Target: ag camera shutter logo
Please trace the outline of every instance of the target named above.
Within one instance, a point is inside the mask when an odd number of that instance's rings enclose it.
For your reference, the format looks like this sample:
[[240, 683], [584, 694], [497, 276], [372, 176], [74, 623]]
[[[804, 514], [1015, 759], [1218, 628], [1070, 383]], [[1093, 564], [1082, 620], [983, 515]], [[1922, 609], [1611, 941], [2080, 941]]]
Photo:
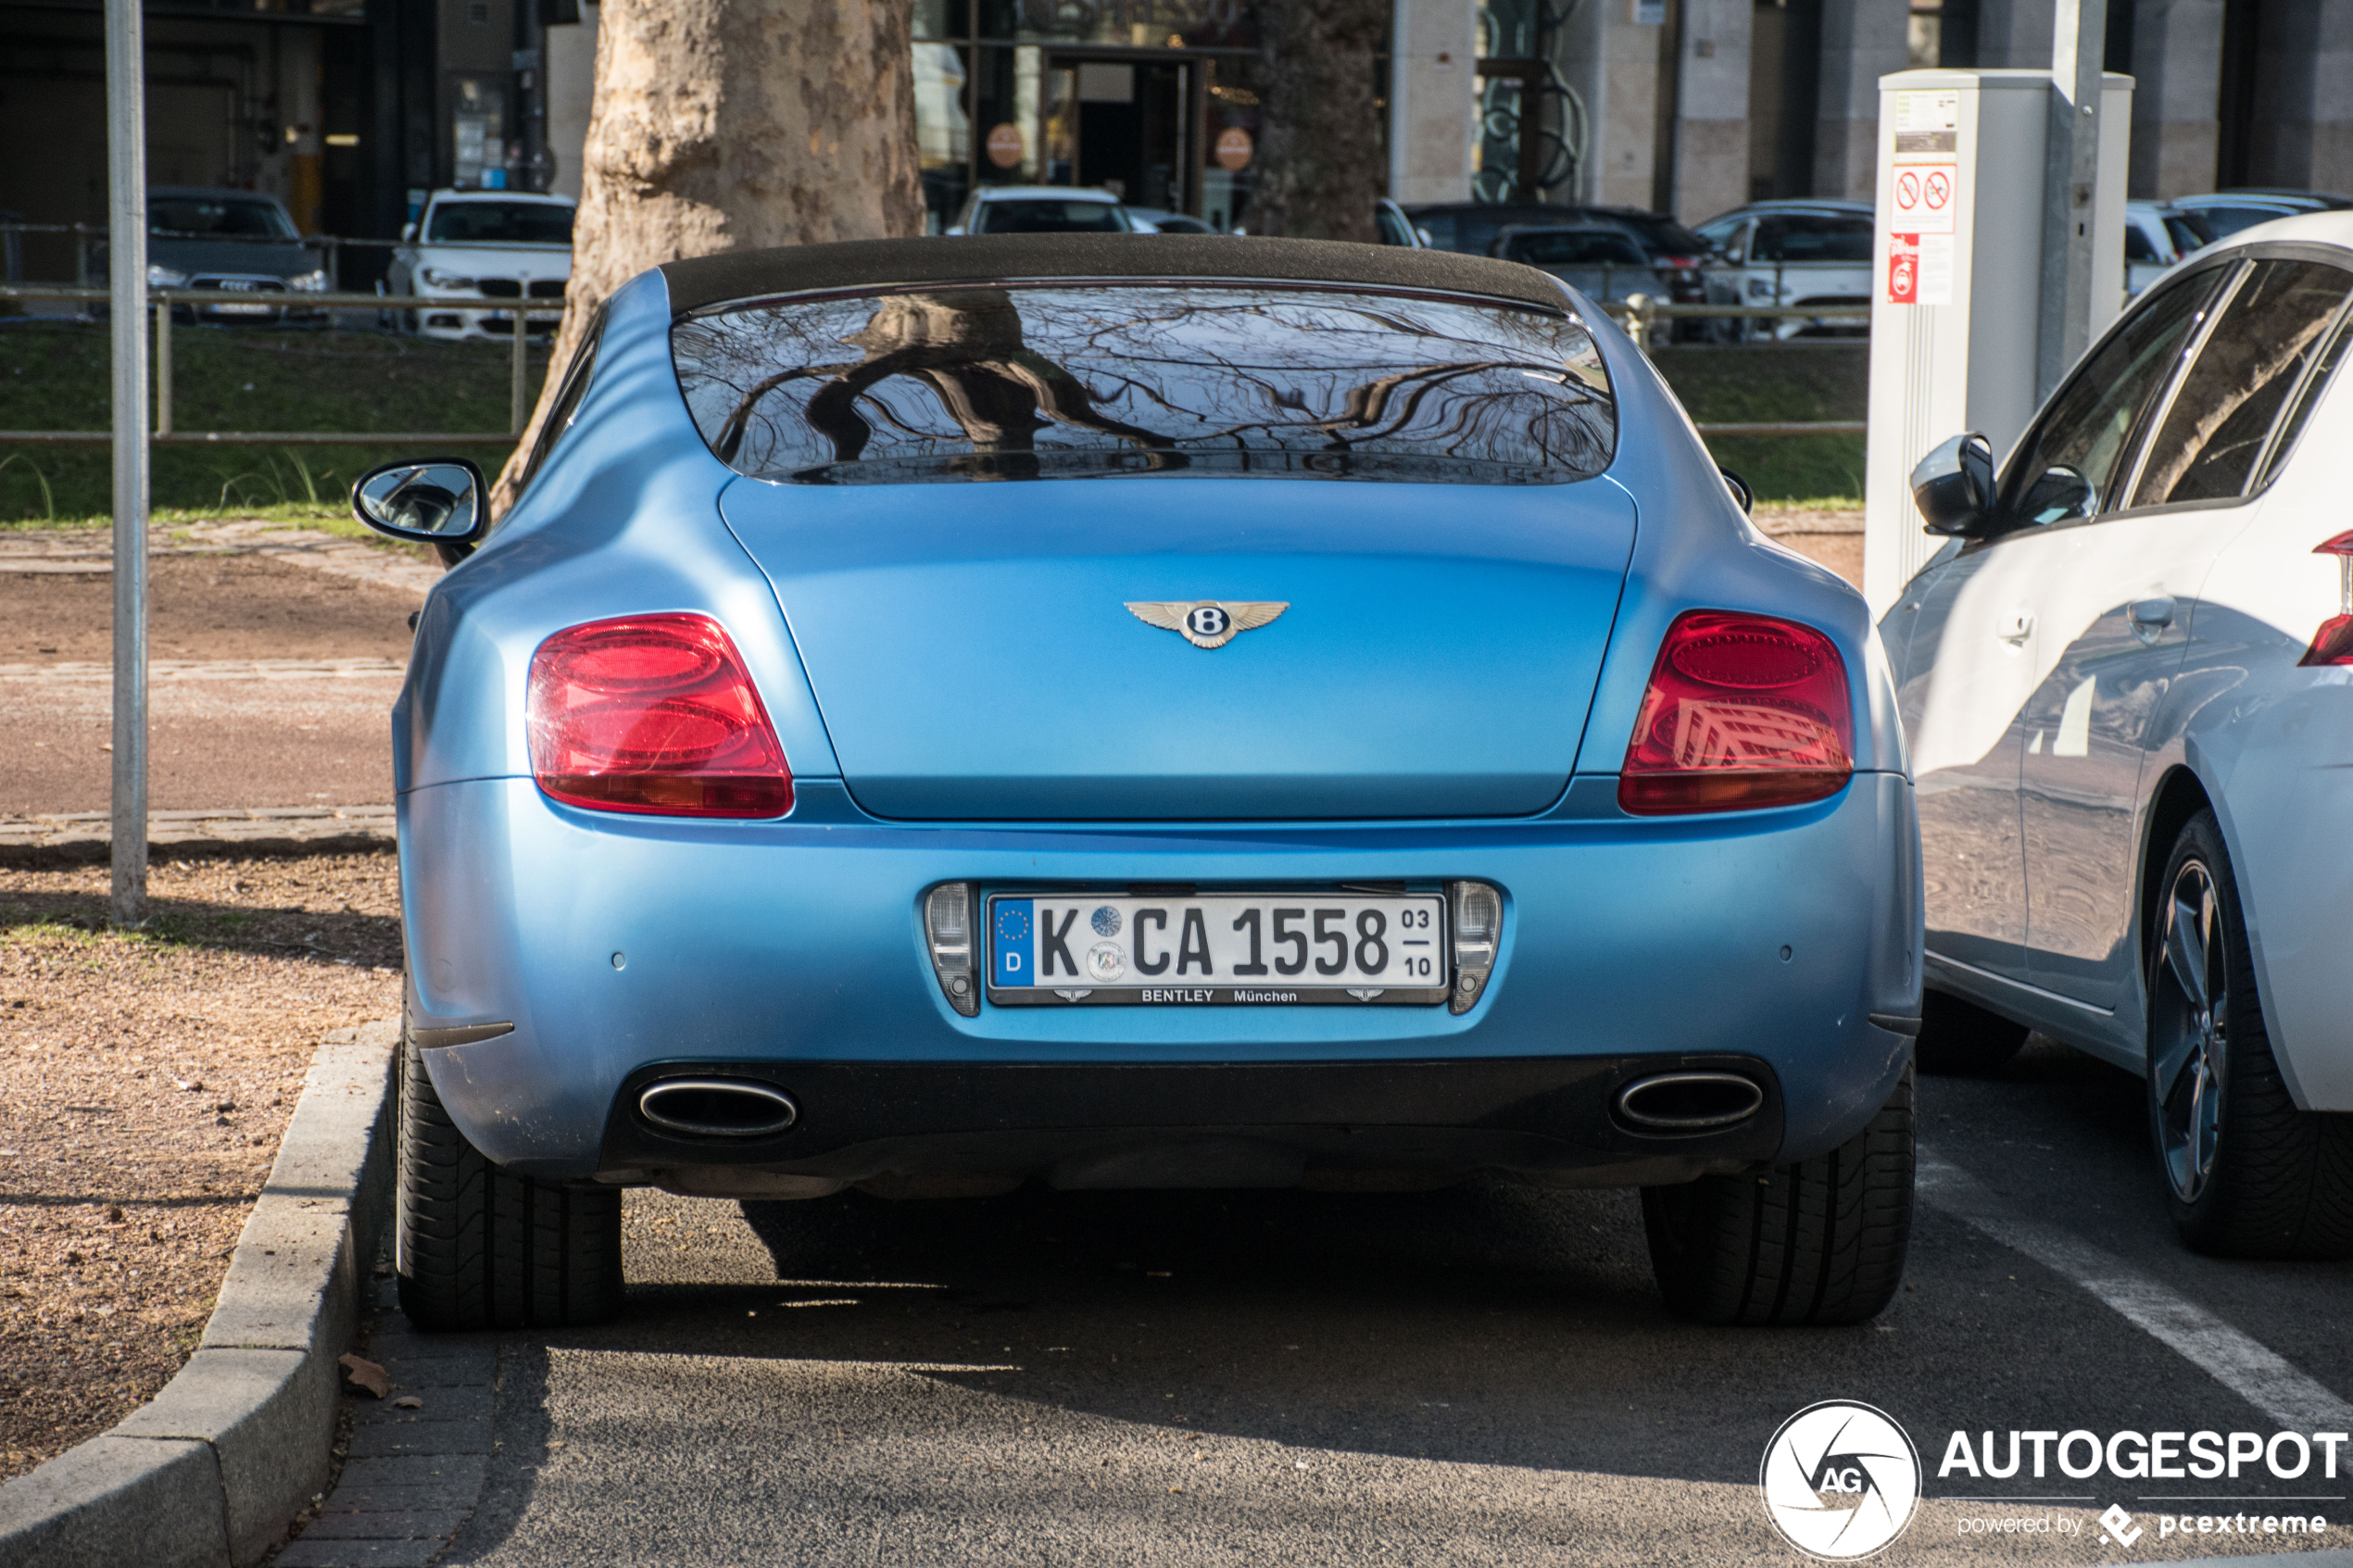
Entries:
[[1919, 1500], [1921, 1467], [1917, 1449], [1900, 1425], [1875, 1406], [1832, 1399], [1810, 1406], [1785, 1421], [1769, 1441], [1760, 1468], [1759, 1486], [1768, 1515], [1777, 1533], [1793, 1549], [1817, 1560], [1841, 1562], [1869, 1557], [1898, 1539], [1911, 1521]]

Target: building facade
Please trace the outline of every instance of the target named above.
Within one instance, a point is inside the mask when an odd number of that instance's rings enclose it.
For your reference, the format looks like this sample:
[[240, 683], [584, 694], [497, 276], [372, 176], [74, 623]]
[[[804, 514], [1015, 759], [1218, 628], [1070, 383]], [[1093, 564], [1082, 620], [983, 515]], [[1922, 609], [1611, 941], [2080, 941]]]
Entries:
[[[556, 171], [548, 139], [545, 53], [549, 32], [580, 32], [577, 0], [161, 0], [145, 6], [148, 168], [151, 184], [247, 188], [279, 196], [306, 232], [391, 239], [434, 186], [547, 188]], [[0, 0], [0, 211], [24, 223], [106, 223], [107, 137], [101, 0]], [[19, 265], [25, 276], [53, 280], [75, 275], [71, 237], [26, 234]], [[383, 251], [359, 247], [344, 255], [342, 282], [361, 287], [383, 271]]]
[[[1870, 197], [1879, 77], [1912, 66], [2048, 67], [2055, 0], [1392, 0], [1391, 54], [1377, 61], [1381, 110], [1363, 132], [1383, 147], [1390, 194], [1402, 201], [1545, 199], [1646, 207], [1698, 221], [1751, 198]], [[581, 0], [152, 0], [146, 7], [150, 166], [154, 182], [236, 186], [279, 194], [306, 231], [388, 239], [435, 185], [576, 190], [593, 86], [597, 10]], [[1256, 0], [912, 0], [920, 158], [929, 228], [943, 228], [979, 183], [1104, 185], [1137, 206], [1193, 214], [1220, 228], [1247, 227], [1258, 168], [1260, 63]], [[2353, 191], [2353, 0], [2110, 0], [2106, 64], [2135, 76], [2131, 193], [2162, 196], [2240, 184]], [[103, 224], [107, 174], [100, 0], [0, 0], [0, 212], [31, 222]], [[26, 276], [71, 276], [68, 245], [31, 235], [22, 246]], [[379, 274], [382, 253], [357, 249], [344, 258], [346, 287]]]

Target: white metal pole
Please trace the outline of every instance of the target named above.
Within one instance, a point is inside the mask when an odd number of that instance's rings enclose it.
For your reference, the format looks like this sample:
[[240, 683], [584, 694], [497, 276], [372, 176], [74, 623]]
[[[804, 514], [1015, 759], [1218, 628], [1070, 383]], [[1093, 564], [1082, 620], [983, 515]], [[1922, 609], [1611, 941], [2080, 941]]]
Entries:
[[147, 679], [148, 345], [145, 288], [147, 266], [142, 9], [140, 0], [106, 0], [106, 60], [108, 117], [110, 321], [112, 337], [113, 616], [111, 910], [115, 924], [132, 927], [145, 920], [147, 862]]
[[2097, 180], [2108, 0], [2059, 0], [2055, 8], [2053, 67], [2046, 163], [2036, 396], [2045, 398], [2088, 345], [2093, 286], [2095, 195]]

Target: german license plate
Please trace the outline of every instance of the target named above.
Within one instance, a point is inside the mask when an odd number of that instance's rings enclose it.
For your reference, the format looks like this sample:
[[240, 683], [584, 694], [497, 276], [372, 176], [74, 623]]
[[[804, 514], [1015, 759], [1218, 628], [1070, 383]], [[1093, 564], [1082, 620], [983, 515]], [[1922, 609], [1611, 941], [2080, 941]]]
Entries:
[[994, 896], [989, 899], [988, 999], [995, 1005], [1156, 1005], [1166, 1006], [1428, 1005], [1445, 1001], [1450, 981], [1443, 898], [1437, 895], [1351, 893], [1211, 894], [1181, 897], [1087, 894]]

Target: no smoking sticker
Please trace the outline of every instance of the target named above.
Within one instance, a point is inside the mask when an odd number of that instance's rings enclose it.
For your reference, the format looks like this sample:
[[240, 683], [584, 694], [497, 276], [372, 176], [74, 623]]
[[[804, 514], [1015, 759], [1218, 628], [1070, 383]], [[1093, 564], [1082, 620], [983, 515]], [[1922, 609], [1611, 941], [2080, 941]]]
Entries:
[[1909, 233], [1954, 233], [1957, 184], [1957, 162], [1899, 163], [1894, 169], [1890, 194], [1892, 232]]

